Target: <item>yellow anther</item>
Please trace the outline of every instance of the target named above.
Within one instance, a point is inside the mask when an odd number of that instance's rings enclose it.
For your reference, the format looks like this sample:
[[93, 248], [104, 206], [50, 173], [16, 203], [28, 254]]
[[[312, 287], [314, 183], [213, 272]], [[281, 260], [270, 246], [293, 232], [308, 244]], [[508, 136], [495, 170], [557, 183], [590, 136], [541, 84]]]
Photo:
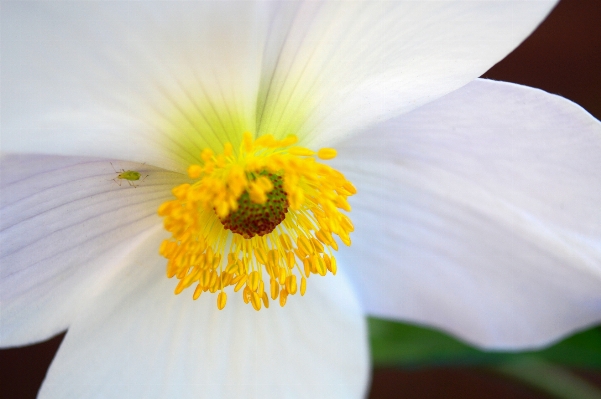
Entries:
[[312, 245], [309, 240], [305, 237], [304, 236], [300, 236], [297, 241], [298, 248], [301, 253], [305, 255], [302, 257], [304, 257], [312, 253], [313, 253], [313, 249]]
[[297, 289], [296, 277], [295, 275], [291, 275], [286, 278], [286, 290], [290, 293], [288, 294], [293, 295], [296, 293]]
[[351, 244], [350, 235], [349, 237], [348, 233], [343, 231], [339, 233], [340, 238], [342, 241], [346, 246], [350, 246]]
[[[164, 203], [160, 205], [157, 212], [159, 216], [166, 216], [173, 212], [173, 205], [177, 206], [177, 204], [173, 204], [176, 202], [174, 201], [170, 201]], [[164, 239], [163, 243], [167, 242], [172, 243]], [[163, 244], [162, 243], [161, 248], [163, 248]]]
[[195, 290], [193, 294], [193, 300], [197, 300], [199, 298], [203, 291], [202, 290], [202, 286], [199, 284], [198, 284], [195, 289]]
[[331, 257], [331, 261], [330, 270], [333, 275], [336, 275], [337, 269], [336, 259], [333, 257]]
[[323, 257], [324, 262], [327, 269], [331, 272], [332, 272], [331, 260], [328, 254], [324, 254]]
[[248, 275], [243, 275], [242, 277], [237, 283], [234, 289], [235, 292], [239, 291], [245, 284], [247, 280]]
[[253, 291], [251, 293], [251, 300], [253, 308], [257, 311], [259, 311], [261, 308], [261, 299], [257, 293]]
[[286, 269], [280, 266], [278, 274], [278, 278], [279, 284], [284, 284], [286, 280]]
[[316, 238], [324, 244], [329, 245], [331, 241], [332, 237], [331, 237], [330, 233], [323, 230], [320, 230], [315, 233]]
[[248, 283], [249, 288], [253, 291], [257, 290], [259, 285], [260, 277], [259, 273], [257, 271], [253, 271], [249, 276]]
[[296, 210], [300, 209], [304, 201], [304, 195], [303, 191], [299, 190], [295, 190], [290, 192], [289, 193], [290, 197], [289, 198], [290, 204], [290, 208], [294, 210]]
[[186, 276], [187, 271], [185, 269], [181, 269], [183, 270], [180, 270], [176, 277], [181, 280], [182, 278], [183, 280]]
[[221, 292], [218, 294], [217, 301], [217, 305], [219, 310], [221, 310], [225, 307], [227, 300], [227, 296], [225, 292]]
[[304, 272], [306, 277], [308, 278], [310, 277], [311, 269], [310, 260], [306, 258], [304, 259], [303, 260]]
[[185, 199], [186, 195], [188, 192], [191, 186], [188, 184], [182, 184], [172, 189], [172, 192], [175, 197], [179, 199]]
[[258, 204], [262, 204], [266, 202], [267, 200], [266, 192], [262, 187], [257, 184], [253, 182], [251, 182], [248, 187], [248, 191], [251, 201]]
[[264, 176], [261, 176], [256, 179], [255, 178], [255, 183], [265, 192], [269, 192], [273, 189], [273, 185], [270, 179]]
[[284, 289], [280, 291], [280, 297], [279, 302], [281, 307], [284, 307], [286, 303], [288, 295], [288, 292], [285, 290], [287, 289]]
[[345, 215], [341, 215], [340, 220], [340, 224], [343, 229], [347, 232], [352, 232], [354, 231], [354, 227], [350, 219]]
[[302, 253], [298, 248], [295, 248], [293, 251], [296, 256], [301, 260], [307, 257], [307, 253], [306, 255], [303, 251]]
[[221, 286], [223, 287], [227, 287], [231, 283], [233, 275], [226, 272], [223, 272], [220, 277], [221, 281]]
[[275, 266], [279, 266], [279, 262], [280, 256], [279, 252], [275, 250], [270, 250], [268, 254], [268, 259], [271, 265], [275, 267]]
[[167, 274], [167, 278], [171, 278], [174, 277], [178, 269], [177, 270], [177, 266], [175, 262], [168, 262], [166, 273]]
[[251, 292], [253, 292], [246, 286], [243, 292], [243, 299], [246, 304], [248, 304], [250, 300], [251, 296]]
[[209, 290], [211, 293], [215, 293], [219, 288], [219, 282], [217, 273], [215, 271], [211, 271], [211, 276], [209, 286]]
[[315, 255], [311, 255], [309, 259], [310, 260], [311, 272], [311, 273], [316, 274], [318, 274], [317, 262], [317, 258]]
[[317, 271], [320, 275], [325, 276], [328, 271], [328, 268], [326, 267], [326, 263], [321, 256], [316, 256], [316, 259], [317, 261], [315, 265], [317, 267]]
[[298, 141], [297, 137], [293, 135], [290, 135], [280, 142], [281, 147], [286, 147], [290, 146], [294, 144]]
[[338, 251], [338, 245], [336, 241], [334, 240], [333, 239], [330, 243], [330, 246], [336, 251]]
[[218, 204], [217, 204], [215, 209], [218, 216], [220, 217], [224, 217], [228, 215], [229, 211], [229, 207], [227, 203], [226, 202], [222, 202]]
[[301, 278], [300, 291], [301, 296], [305, 296], [304, 295], [306, 291], [306, 279], [307, 278], [303, 277]]
[[191, 284], [194, 279], [198, 279], [198, 275], [194, 271], [189, 273], [179, 282], [183, 283], [184, 288], [186, 288], [191, 285]]
[[201, 166], [199, 165], [192, 165], [190, 166], [189, 166], [187, 171], [190, 178], [195, 179], [199, 178], [203, 171]]
[[268, 147], [272, 145], [275, 141], [275, 140], [272, 135], [268, 134], [260, 136], [256, 141], [255, 139], [254, 145], [258, 147]]
[[348, 212], [352, 211], [351, 210], [350, 204], [348, 202], [344, 197], [340, 196], [337, 196], [335, 202], [337, 207], [344, 210]]
[[275, 276], [274, 272], [274, 268], [269, 261], [267, 265], [265, 265], [265, 268], [270, 278], [274, 278]]
[[215, 254], [213, 257], [211, 264], [210, 264], [213, 269], [216, 269], [220, 263], [221, 261], [221, 254]]
[[254, 251], [255, 257], [261, 264], [266, 265], [267, 263], [267, 258], [265, 250], [262, 248], [255, 248]]
[[212, 150], [208, 148], [205, 148], [201, 153], [201, 157], [203, 161], [207, 162], [211, 160], [213, 158], [214, 154]]
[[335, 158], [337, 156], [337, 152], [335, 149], [329, 148], [323, 148], [319, 150], [317, 154], [320, 159], [327, 160]]
[[352, 195], [356, 194], [357, 192], [356, 188], [354, 186], [351, 182], [347, 181], [345, 181], [342, 185], [343, 188]]
[[316, 266], [317, 270], [320, 275], [325, 276], [327, 272], [327, 268], [325, 262], [323, 258], [319, 256], [317, 256], [315, 257], [316, 261]]
[[263, 280], [261, 280], [258, 287], [257, 293], [262, 297], [262, 296], [264, 292], [264, 284]]
[[301, 214], [297, 217], [298, 222], [303, 226], [301, 227], [303, 227], [308, 230], [313, 230], [314, 228], [313, 224], [311, 223], [305, 215]]
[[248, 263], [242, 260], [239, 260], [235, 262], [238, 264], [238, 274], [248, 274]]
[[238, 262], [234, 261], [236, 262], [230, 263], [228, 264], [226, 268], [226, 272], [232, 274], [237, 272], [239, 267], [239, 266]]
[[200, 284], [204, 287], [202, 288], [208, 287], [210, 283], [210, 279], [211, 275], [209, 270], [206, 270], [202, 272], [200, 278]]
[[185, 282], [184, 280], [180, 280], [180, 281], [177, 285], [174, 291], [175, 295], [177, 295], [181, 293], [185, 287]]
[[293, 147], [289, 149], [289, 153], [292, 155], [297, 156], [311, 156], [315, 154], [315, 152], [309, 149], [302, 147]]
[[266, 293], [264, 291], [261, 297], [265, 308], [269, 308], [269, 300]]
[[274, 300], [278, 297], [279, 293], [279, 285], [275, 279], [271, 279], [270, 284], [270, 294], [272, 299]]
[[296, 260], [293, 252], [287, 252], [286, 258], [286, 262], [289, 269], [291, 269], [295, 266], [296, 262]]
[[283, 246], [285, 250], [290, 251], [292, 248], [292, 243], [289, 236], [285, 233], [284, 233], [279, 236], [280, 244]]
[[324, 252], [324, 249], [320, 242], [316, 239], [315, 238], [311, 238], [311, 242], [313, 246], [317, 252], [322, 253]]

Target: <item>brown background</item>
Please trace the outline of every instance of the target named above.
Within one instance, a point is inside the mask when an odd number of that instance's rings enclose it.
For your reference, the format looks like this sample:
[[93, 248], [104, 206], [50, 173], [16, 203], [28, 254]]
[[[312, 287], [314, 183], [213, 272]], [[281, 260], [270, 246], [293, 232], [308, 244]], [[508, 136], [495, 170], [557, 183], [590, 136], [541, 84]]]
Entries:
[[[517, 49], [483, 76], [491, 79], [508, 81], [540, 88], [552, 93], [561, 95], [581, 105], [597, 118], [601, 120], [601, 0], [561, 0], [559, 5], [533, 34]], [[383, 399], [394, 398], [414, 399], [482, 398], [543, 399], [551, 397], [512, 380], [505, 379], [487, 370], [470, 367], [454, 367], [413, 370], [403, 370], [387, 369], [375, 370], [369, 399]], [[62, 339], [62, 334], [44, 343], [27, 347], [0, 351], [0, 397], [20, 399], [34, 398], [49, 365]], [[601, 372], [574, 370], [581, 376], [601, 387]]]

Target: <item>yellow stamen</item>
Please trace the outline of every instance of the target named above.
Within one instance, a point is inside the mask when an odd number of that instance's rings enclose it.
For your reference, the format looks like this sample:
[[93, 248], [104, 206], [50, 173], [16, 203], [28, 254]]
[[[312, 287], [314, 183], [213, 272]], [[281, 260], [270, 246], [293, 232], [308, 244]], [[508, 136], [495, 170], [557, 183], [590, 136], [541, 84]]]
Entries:
[[327, 160], [335, 158], [337, 156], [337, 152], [335, 149], [329, 148], [323, 148], [318, 151], [318, 156], [320, 159]]
[[220, 292], [217, 299], [218, 309], [221, 310], [225, 307], [227, 299], [227, 296], [225, 292]]
[[263, 294], [261, 296], [263, 303], [265, 307], [265, 308], [269, 308], [269, 300], [266, 293], [264, 291]]
[[[336, 274], [336, 263], [332, 251], [338, 249], [335, 234], [345, 244], [350, 245], [349, 234], [354, 228], [349, 218], [339, 210], [350, 211], [347, 197], [356, 193], [355, 187], [340, 173], [327, 165], [317, 162], [315, 158], [332, 159], [337, 155], [334, 149], [324, 148], [316, 152], [302, 147], [292, 147], [298, 140], [292, 135], [280, 141], [269, 135], [264, 135], [255, 140], [246, 132], [238, 150], [230, 143], [225, 144], [221, 154], [207, 148], [199, 154], [198, 164], [189, 165], [188, 176], [195, 182], [175, 187], [172, 191], [175, 199], [162, 204], [157, 212], [164, 218], [164, 227], [173, 236], [161, 244], [159, 251], [167, 260], [167, 277], [176, 277], [180, 280], [175, 289], [176, 294], [195, 284], [193, 299], [198, 299], [203, 292], [217, 293], [217, 308], [223, 310], [227, 301], [226, 290], [241, 291], [243, 301], [257, 310], [269, 307], [269, 297], [284, 306], [289, 295], [305, 294], [307, 279], [312, 274]], [[296, 284], [300, 277], [300, 291]]]

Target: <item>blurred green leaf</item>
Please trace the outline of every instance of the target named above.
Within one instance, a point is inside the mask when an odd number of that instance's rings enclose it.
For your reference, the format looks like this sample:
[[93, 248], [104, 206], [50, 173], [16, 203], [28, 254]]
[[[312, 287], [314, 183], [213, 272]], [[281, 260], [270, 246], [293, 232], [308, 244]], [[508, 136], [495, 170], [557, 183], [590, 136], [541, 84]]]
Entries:
[[373, 362], [375, 366], [425, 367], [436, 365], [493, 365], [519, 361], [526, 357], [530, 359], [535, 358], [561, 365], [586, 368], [601, 368], [601, 327], [596, 327], [576, 334], [542, 350], [516, 352], [486, 351], [480, 350], [437, 330], [370, 317], [368, 321]]

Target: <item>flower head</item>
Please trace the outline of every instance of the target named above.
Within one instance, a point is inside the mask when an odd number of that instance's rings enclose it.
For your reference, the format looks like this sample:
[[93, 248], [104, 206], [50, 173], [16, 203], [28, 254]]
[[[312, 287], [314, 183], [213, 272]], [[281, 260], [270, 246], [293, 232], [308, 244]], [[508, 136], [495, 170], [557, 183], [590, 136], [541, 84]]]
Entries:
[[264, 135], [255, 140], [246, 132], [240, 146], [235, 152], [232, 143], [225, 143], [223, 153], [215, 154], [208, 148], [201, 152], [201, 164], [189, 165], [188, 176], [195, 181], [177, 186], [172, 191], [176, 199], [162, 203], [158, 212], [164, 219], [164, 226], [172, 235], [172, 239], [163, 241], [159, 252], [168, 259], [167, 274], [170, 278], [176, 276], [180, 281], [174, 292], [178, 294], [191, 285], [197, 284], [192, 298], [197, 299], [203, 291], [219, 292], [217, 303], [219, 309], [224, 309], [227, 298], [224, 288], [232, 284], [235, 292], [244, 287], [242, 294], [245, 303], [251, 303], [257, 312], [262, 306], [269, 307], [269, 295], [283, 307], [289, 295], [295, 295], [299, 283], [301, 296], [305, 294], [307, 279], [312, 274], [336, 274], [337, 266], [331, 249], [338, 250], [338, 245], [333, 236], [337, 235], [346, 245], [350, 245], [349, 233], [353, 230], [352, 221], [338, 209], [350, 211], [347, 197], [356, 193], [356, 189], [340, 172], [315, 160], [315, 155], [322, 159], [333, 159], [337, 151], [325, 147], [316, 153], [306, 148], [293, 146], [297, 141], [294, 135], [278, 141], [270, 135]]
[[[68, 332], [47, 375], [39, 397], [254, 397], [359, 398], [370, 380], [365, 313], [436, 325], [481, 346], [514, 348], [539, 345], [599, 320], [600, 262], [599, 238], [601, 190], [598, 186], [600, 123], [569, 102], [529, 88], [475, 79], [522, 41], [550, 11], [554, 1], [348, 2], [7, 2], [2, 4], [2, 150], [1, 254], [2, 346], [15, 346], [39, 341], [68, 328]], [[116, 184], [115, 170], [139, 172], [132, 184]], [[217, 302], [175, 294], [189, 286], [192, 297], [213, 290]], [[287, 304], [256, 313], [269, 303], [265, 298]], [[226, 300], [237, 290], [242, 300]], [[287, 299], [296, 291], [303, 300]]]

